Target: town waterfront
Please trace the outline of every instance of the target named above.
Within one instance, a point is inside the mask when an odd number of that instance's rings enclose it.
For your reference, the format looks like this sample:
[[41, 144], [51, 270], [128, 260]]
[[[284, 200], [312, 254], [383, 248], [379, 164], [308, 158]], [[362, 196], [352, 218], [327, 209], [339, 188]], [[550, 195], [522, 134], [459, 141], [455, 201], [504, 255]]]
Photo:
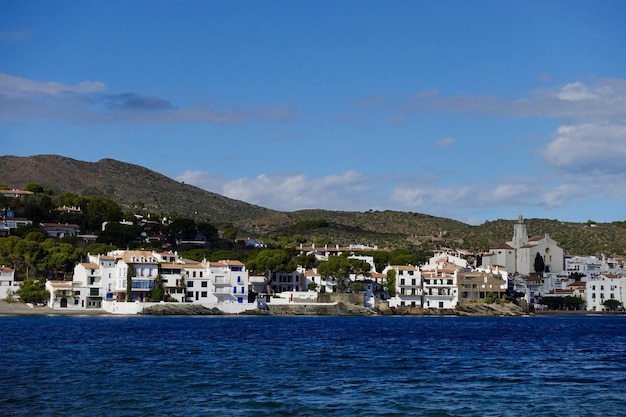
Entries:
[[278, 416], [282, 415], [389, 416], [619, 416], [626, 410], [626, 316], [454, 317], [255, 317], [35, 316], [0, 316], [0, 358], [3, 369], [0, 375], [0, 415], [85, 416]]

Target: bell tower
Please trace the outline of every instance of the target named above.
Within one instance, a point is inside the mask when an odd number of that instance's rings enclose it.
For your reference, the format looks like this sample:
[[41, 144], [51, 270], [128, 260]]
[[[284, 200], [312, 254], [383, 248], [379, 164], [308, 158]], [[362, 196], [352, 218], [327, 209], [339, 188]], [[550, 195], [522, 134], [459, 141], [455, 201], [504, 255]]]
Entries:
[[518, 249], [525, 245], [529, 242], [527, 231], [527, 228], [522, 215], [520, 214], [517, 221], [514, 226], [514, 230], [512, 242], [512, 246], [516, 249]]

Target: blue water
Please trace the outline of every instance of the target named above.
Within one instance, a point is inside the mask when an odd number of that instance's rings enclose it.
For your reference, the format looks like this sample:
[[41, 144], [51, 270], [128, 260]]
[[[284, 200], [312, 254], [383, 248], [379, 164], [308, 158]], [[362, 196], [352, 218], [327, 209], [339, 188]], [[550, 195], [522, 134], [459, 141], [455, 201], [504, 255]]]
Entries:
[[626, 317], [577, 316], [490, 318], [442, 317], [114, 317], [0, 316], [0, 416], [326, 416], [626, 416]]

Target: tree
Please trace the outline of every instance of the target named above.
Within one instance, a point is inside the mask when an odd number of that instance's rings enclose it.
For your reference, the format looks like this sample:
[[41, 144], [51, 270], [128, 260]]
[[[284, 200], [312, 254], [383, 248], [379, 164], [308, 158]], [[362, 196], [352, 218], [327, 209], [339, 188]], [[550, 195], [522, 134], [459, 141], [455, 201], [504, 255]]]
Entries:
[[25, 302], [36, 303], [42, 303], [47, 301], [49, 297], [49, 293], [45, 287], [45, 283], [41, 280], [32, 278], [28, 278], [21, 283], [18, 290], [16, 292], [19, 297]]
[[255, 257], [250, 259], [246, 263], [246, 268], [256, 274], [264, 275], [266, 279], [267, 293], [271, 292], [269, 286], [272, 281], [274, 273], [279, 272], [291, 272], [296, 269], [296, 265], [294, 259], [288, 251], [283, 249], [266, 249], [259, 251]]
[[386, 290], [388, 294], [393, 298], [396, 294], [396, 274], [397, 276], [396, 270], [392, 269], [387, 270], [386, 279]]
[[545, 269], [545, 263], [542, 256], [537, 251], [536, 256], [534, 262], [534, 269], [536, 273], [543, 273]]
[[329, 279], [336, 280], [340, 278], [344, 278], [349, 277], [351, 269], [350, 263], [347, 257], [341, 256], [332, 256], [326, 261], [320, 261], [318, 264], [317, 270], [321, 277], [325, 279]]
[[316, 266], [315, 265], [317, 261], [317, 259], [313, 253], [309, 253], [311, 254], [301, 254], [297, 256], [295, 260], [297, 264], [301, 266], [306, 269], [311, 269]]
[[27, 191], [29, 191], [35, 193], [40, 193], [44, 191], [43, 187], [37, 183], [33, 182], [27, 183], [24, 189]]
[[132, 264], [128, 264], [127, 276], [126, 291], [126, 302], [131, 302], [132, 300], [132, 279], [134, 275], [134, 267]]
[[618, 309], [622, 304], [622, 303], [617, 300], [613, 299], [608, 299], [603, 302], [603, 304], [604, 306], [611, 311], [614, 311]]
[[115, 221], [106, 223], [105, 230], [101, 232], [97, 239], [97, 243], [102, 243], [114, 246], [120, 248], [134, 247], [134, 243], [137, 242], [140, 235], [140, 230], [138, 226], [134, 225], [125, 225]]
[[157, 301], [161, 301], [164, 299], [165, 293], [164, 283], [162, 275], [159, 273], [156, 278], [154, 282], [154, 285], [151, 296], [151, 300], [155, 302]]

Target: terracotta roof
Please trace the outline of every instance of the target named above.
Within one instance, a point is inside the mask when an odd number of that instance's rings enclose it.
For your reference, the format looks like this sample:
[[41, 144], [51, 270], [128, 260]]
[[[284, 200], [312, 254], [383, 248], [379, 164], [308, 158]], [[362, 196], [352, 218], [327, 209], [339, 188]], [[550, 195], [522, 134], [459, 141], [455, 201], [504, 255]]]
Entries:
[[418, 267], [417, 266], [409, 265], [390, 265], [390, 267], [395, 269], [402, 270], [412, 270], [414, 271], [418, 269]]
[[94, 263], [88, 262], [83, 262], [85, 263], [80, 263], [80, 265], [87, 269], [99, 269], [100, 267], [99, 265]]
[[[122, 259], [127, 263], [155, 264], [157, 263], [157, 261], [150, 251], [131, 250], [129, 251], [125, 251], [122, 255]], [[148, 260], [151, 259], [151, 261]]]
[[72, 282], [70, 281], [48, 281], [49, 285], [56, 289], [71, 289], [72, 287]]
[[162, 263], [161, 266], [162, 268], [169, 269], [183, 269], [185, 266], [181, 264], [169, 263]]
[[237, 260], [222, 260], [219, 262], [222, 262], [229, 266], [244, 266], [244, 265], [241, 261]]

